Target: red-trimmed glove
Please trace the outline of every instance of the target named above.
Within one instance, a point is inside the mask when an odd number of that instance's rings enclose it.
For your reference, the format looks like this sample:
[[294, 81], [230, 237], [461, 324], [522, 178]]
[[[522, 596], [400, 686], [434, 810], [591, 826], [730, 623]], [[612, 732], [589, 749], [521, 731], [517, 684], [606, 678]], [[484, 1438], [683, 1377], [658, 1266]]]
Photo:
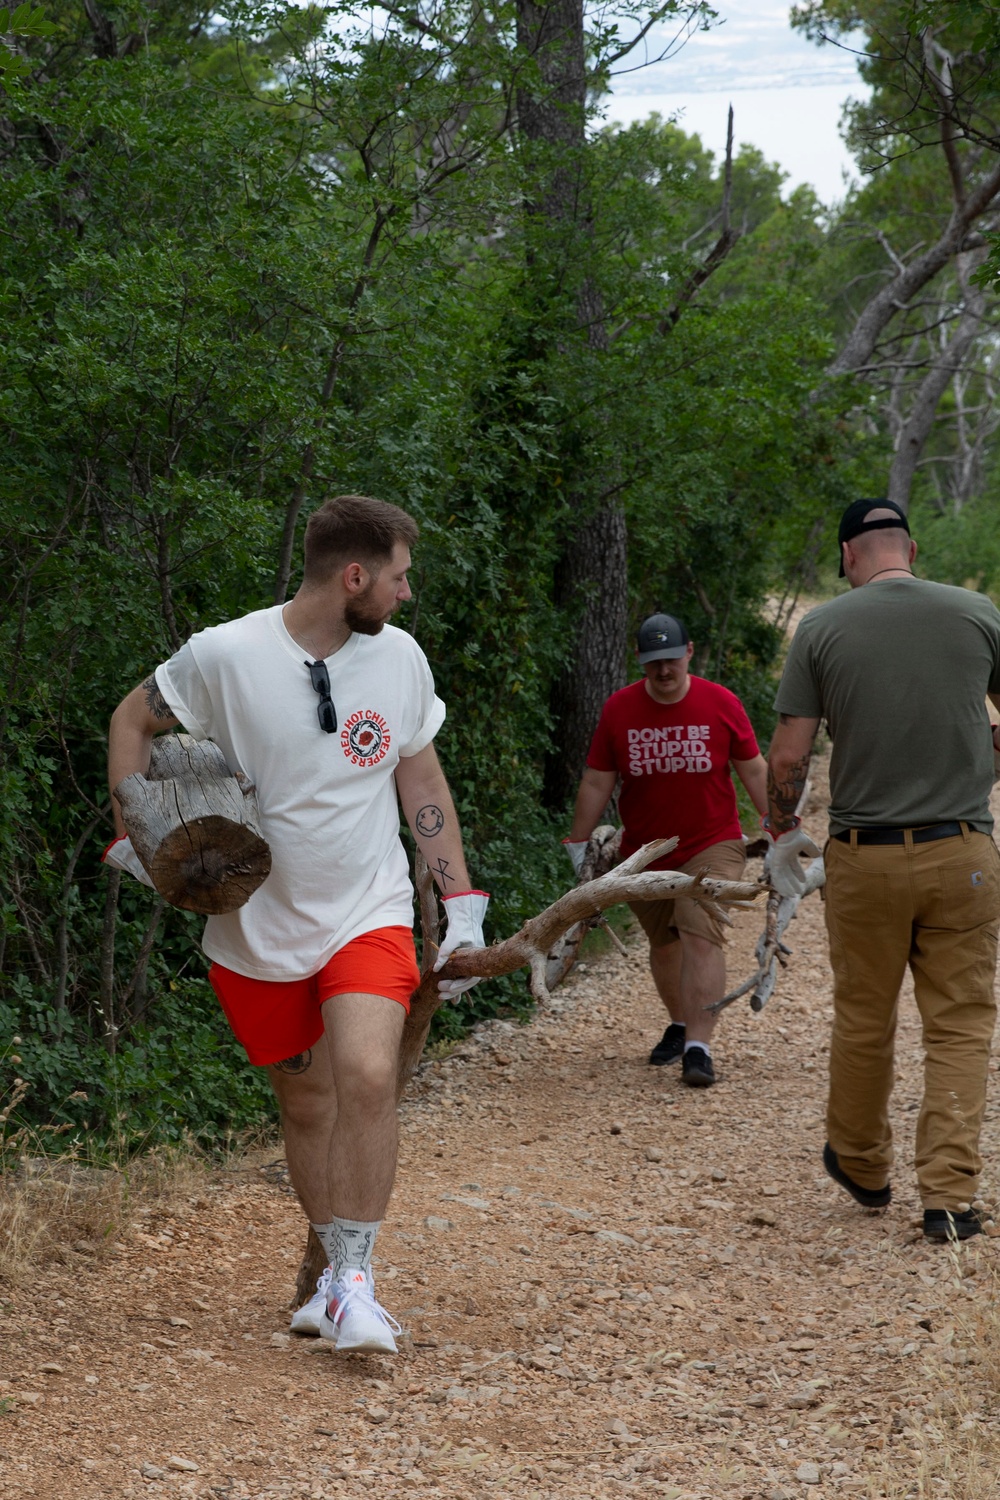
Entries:
[[575, 841], [565, 837], [561, 842], [573, 866], [575, 874], [579, 879], [588, 846], [590, 840]]
[[773, 835], [768, 818], [762, 818], [762, 826], [771, 846], [768, 863], [770, 884], [781, 896], [802, 897], [806, 888], [806, 869], [800, 862], [799, 855], [804, 853], [815, 859], [821, 852], [801, 827], [801, 819], [795, 816], [792, 827], [778, 835]]
[[[488, 893], [480, 891], [467, 891], [442, 897], [447, 920], [446, 934], [433, 967], [435, 973], [443, 967], [452, 953], [463, 947], [484, 947], [483, 923], [490, 898]], [[481, 976], [462, 979], [445, 979], [439, 981], [439, 993], [443, 999], [452, 1001], [479, 982]]]
[[137, 855], [129, 837], [125, 835], [118, 838], [108, 845], [102, 856], [102, 862], [131, 875], [149, 888], [155, 889], [154, 883]]

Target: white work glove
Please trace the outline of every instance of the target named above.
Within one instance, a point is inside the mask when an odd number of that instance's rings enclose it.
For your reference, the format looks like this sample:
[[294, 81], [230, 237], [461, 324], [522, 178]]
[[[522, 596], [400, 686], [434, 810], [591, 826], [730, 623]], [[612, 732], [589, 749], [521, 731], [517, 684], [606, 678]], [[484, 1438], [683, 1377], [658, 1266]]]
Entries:
[[576, 841], [566, 838], [562, 840], [562, 844], [573, 866], [575, 874], [579, 878], [587, 851], [589, 840]]
[[801, 827], [801, 820], [796, 816], [792, 828], [776, 836], [772, 832], [765, 818], [761, 822], [771, 847], [769, 858], [770, 885], [782, 896], [800, 897], [805, 894], [807, 879], [807, 868], [800, 863], [799, 855], [804, 853], [815, 859], [821, 852]]
[[137, 855], [129, 837], [125, 835], [118, 838], [109, 845], [102, 856], [102, 862], [129, 874], [151, 889], [155, 889], [154, 883]]
[[[442, 897], [447, 919], [447, 930], [432, 971], [437, 972], [445, 965], [450, 955], [461, 947], [484, 947], [483, 923], [490, 898], [487, 892], [469, 891]], [[481, 975], [467, 978], [439, 980], [438, 987], [442, 999], [451, 1001], [480, 982]]]

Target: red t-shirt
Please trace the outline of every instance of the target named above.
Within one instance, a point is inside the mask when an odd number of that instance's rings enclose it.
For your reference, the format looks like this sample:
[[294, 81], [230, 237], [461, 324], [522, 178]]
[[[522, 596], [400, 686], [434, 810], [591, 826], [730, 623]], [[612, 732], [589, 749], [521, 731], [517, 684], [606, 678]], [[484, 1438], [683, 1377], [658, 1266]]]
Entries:
[[678, 704], [660, 705], [648, 694], [645, 677], [612, 695], [605, 704], [586, 760], [589, 767], [601, 771], [615, 771], [623, 778], [618, 802], [624, 827], [621, 853], [627, 856], [652, 839], [679, 836], [675, 851], [649, 868], [679, 868], [712, 844], [741, 837], [736, 798], [729, 767], [730, 760], [749, 760], [760, 754], [756, 739], [742, 702], [727, 688], [692, 675], [686, 695]]

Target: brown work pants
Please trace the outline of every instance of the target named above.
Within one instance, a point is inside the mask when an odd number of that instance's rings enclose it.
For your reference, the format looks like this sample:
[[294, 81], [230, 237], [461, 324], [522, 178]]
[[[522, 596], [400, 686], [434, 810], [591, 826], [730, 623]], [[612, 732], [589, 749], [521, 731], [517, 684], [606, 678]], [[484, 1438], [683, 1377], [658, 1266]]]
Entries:
[[916, 1171], [924, 1208], [954, 1209], [974, 1198], [982, 1165], [979, 1144], [995, 1010], [994, 983], [1000, 903], [1000, 859], [991, 837], [967, 830], [960, 836], [920, 844], [860, 846], [833, 840], [827, 845], [825, 905], [834, 980], [834, 1022], [831, 1042], [828, 1139], [844, 1171], [862, 1186], [877, 1189], [887, 1182], [894, 1155], [887, 1107], [893, 1083], [893, 1054], [899, 990], [907, 963], [913, 974], [916, 1000], [922, 1022], [925, 1057], [924, 1094], [916, 1129]]

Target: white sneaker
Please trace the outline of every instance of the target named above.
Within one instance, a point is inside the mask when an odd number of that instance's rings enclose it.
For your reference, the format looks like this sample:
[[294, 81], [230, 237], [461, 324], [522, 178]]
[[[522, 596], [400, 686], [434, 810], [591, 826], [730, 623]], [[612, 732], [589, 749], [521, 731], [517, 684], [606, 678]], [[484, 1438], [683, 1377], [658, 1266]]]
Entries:
[[358, 1268], [347, 1268], [330, 1288], [327, 1306], [320, 1319], [319, 1334], [323, 1338], [334, 1342], [339, 1353], [349, 1351], [395, 1353], [397, 1349], [393, 1334], [402, 1332], [400, 1326], [375, 1300], [373, 1276]]
[[310, 1299], [293, 1313], [290, 1324], [290, 1331], [304, 1335], [318, 1336], [320, 1332], [320, 1322], [326, 1310], [327, 1300], [333, 1280], [332, 1267], [327, 1266], [318, 1279], [316, 1285], [316, 1291]]

